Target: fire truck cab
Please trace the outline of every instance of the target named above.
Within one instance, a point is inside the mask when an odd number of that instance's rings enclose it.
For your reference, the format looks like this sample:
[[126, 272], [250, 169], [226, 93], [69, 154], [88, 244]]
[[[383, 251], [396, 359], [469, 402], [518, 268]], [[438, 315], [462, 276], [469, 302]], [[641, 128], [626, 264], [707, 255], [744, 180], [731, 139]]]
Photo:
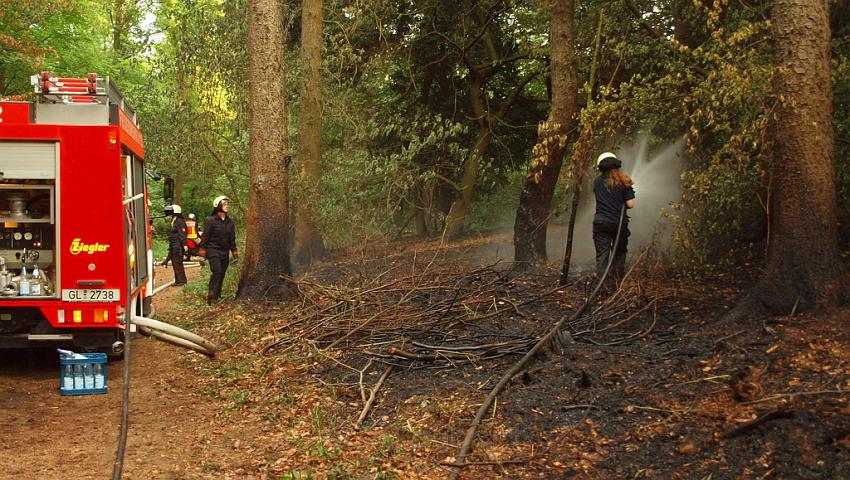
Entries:
[[85, 78], [56, 78], [45, 72], [32, 77], [36, 98], [31, 102], [0, 101], [0, 348], [25, 348], [44, 343], [70, 343], [82, 350], [106, 349], [116, 354], [123, 350], [124, 320], [130, 308], [140, 315], [149, 313], [152, 288], [152, 256], [142, 134], [136, 124], [136, 116], [116, 86], [109, 79], [90, 74]]

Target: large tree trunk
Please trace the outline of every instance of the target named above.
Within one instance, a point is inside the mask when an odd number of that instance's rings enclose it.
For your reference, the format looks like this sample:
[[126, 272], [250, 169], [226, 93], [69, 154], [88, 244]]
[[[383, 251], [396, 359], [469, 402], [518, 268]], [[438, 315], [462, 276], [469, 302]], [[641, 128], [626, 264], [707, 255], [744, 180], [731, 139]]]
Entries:
[[774, 0], [772, 16], [775, 44], [774, 61], [776, 69], [774, 91], [779, 103], [776, 117], [774, 145], [775, 156], [772, 173], [774, 189], [773, 222], [766, 270], [761, 281], [742, 304], [748, 307], [763, 307], [774, 313], [789, 313], [795, 305], [810, 307], [818, 303], [832, 303], [840, 298], [840, 264], [837, 245], [837, 208], [835, 174], [832, 92], [830, 74], [830, 37], [827, 2], [808, 0]]
[[279, 298], [289, 293], [289, 284], [281, 277], [291, 275], [288, 230], [288, 151], [285, 95], [283, 11], [280, 0], [249, 0], [248, 4], [249, 102], [250, 109], [249, 128], [249, 161], [250, 165], [249, 184], [249, 207], [247, 213], [247, 236], [244, 258], [237, 296], [243, 299]]
[[552, 104], [548, 120], [540, 124], [538, 131], [538, 141], [534, 148], [530, 167], [524, 183], [516, 216], [514, 231], [515, 262], [541, 262], [547, 259], [546, 245], [547, 227], [551, 209], [551, 202], [562, 164], [568, 140], [568, 133], [572, 128], [577, 107], [577, 76], [575, 59], [574, 0], [551, 0], [551, 11], [550, 49], [551, 53], [550, 74], [552, 86]]
[[319, 215], [321, 171], [321, 136], [322, 132], [321, 111], [321, 59], [323, 14], [322, 9], [322, 0], [304, 0], [302, 8], [302, 23], [301, 27], [302, 55], [304, 67], [303, 82], [304, 86], [301, 104], [300, 129], [300, 175], [306, 186], [303, 191], [308, 194], [299, 204], [295, 234], [295, 258], [301, 262], [310, 263], [325, 256], [325, 248], [323, 239], [317, 225]]

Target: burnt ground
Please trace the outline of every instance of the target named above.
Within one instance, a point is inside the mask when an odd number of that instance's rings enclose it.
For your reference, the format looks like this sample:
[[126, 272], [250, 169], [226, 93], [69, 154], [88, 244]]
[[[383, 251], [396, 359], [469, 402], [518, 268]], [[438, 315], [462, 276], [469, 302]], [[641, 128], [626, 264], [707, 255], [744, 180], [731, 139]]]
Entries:
[[[215, 360], [142, 338], [136, 345], [126, 478], [446, 478], [475, 412], [491, 388], [539, 337], [564, 317], [573, 341], [549, 346], [517, 375], [489, 409], [460, 478], [850, 479], [850, 309], [831, 309], [731, 322], [724, 317], [756, 275], [751, 266], [698, 280], [669, 273], [658, 261], [642, 256], [620, 292], [593, 303], [588, 316], [570, 319], [593, 286], [582, 276], [563, 289], [555, 289], [558, 266], [521, 272], [508, 263], [479, 258], [502, 239], [480, 236], [442, 247], [435, 242], [404, 242], [339, 252], [297, 280], [300, 296], [291, 302], [223, 303], [211, 308], [198, 304], [202, 284], [171, 292], [158, 303], [158, 318], [187, 326], [224, 346]], [[120, 363], [110, 364], [110, 394], [66, 399], [58, 395], [55, 362], [3, 356], [0, 366], [0, 478], [105, 478], [110, 474], [120, 411]], [[370, 392], [383, 374], [387, 374], [359, 430], [354, 427]]]

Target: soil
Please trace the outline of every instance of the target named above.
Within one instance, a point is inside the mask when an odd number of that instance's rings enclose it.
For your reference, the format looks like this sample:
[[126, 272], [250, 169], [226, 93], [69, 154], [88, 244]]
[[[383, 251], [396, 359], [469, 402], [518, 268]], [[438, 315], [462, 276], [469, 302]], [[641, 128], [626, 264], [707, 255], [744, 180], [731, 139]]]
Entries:
[[[0, 478], [79, 479], [111, 479], [117, 449], [122, 409], [123, 361], [110, 361], [108, 365], [108, 394], [61, 397], [59, 390], [59, 368], [55, 349], [0, 351], [0, 464]], [[131, 338], [130, 423], [124, 463], [124, 479], [172, 479], [198, 477], [193, 469], [203, 469], [205, 464], [195, 461], [211, 450], [230, 464], [238, 464], [238, 453], [231, 448], [232, 436], [223, 432], [216, 419], [222, 407], [218, 402], [197, 392], [191, 362], [206, 362], [205, 357], [136, 334]], [[157, 317], [171, 323], [180, 315], [176, 306], [183, 295], [179, 287], [170, 287], [157, 295]], [[169, 280], [173, 277], [170, 269], [157, 268], [157, 279]], [[198, 275], [197, 269], [188, 269], [190, 279]], [[238, 425], [228, 425], [237, 430]]]
[[[433, 241], [410, 241], [337, 252], [298, 279], [300, 297], [286, 302], [224, 302], [211, 308], [199, 303], [203, 286], [195, 270], [186, 289], [170, 288], [157, 299], [157, 318], [192, 329], [223, 346], [214, 360], [141, 336], [133, 336], [129, 433], [123, 478], [378, 479], [447, 478], [476, 409], [499, 379], [543, 333], [585, 301], [593, 283], [585, 276], [563, 289], [553, 289], [560, 272], [557, 264], [520, 272], [487, 256], [507, 239], [484, 234], [444, 247]], [[593, 302], [590, 315], [566, 322], [573, 341], [550, 345], [510, 382], [485, 415], [461, 479], [507, 478], [810, 479], [850, 479], [850, 309], [827, 309], [731, 322], [725, 315], [758, 273], [752, 265], [703, 278], [680, 277], [643, 258], [620, 291]], [[111, 475], [119, 429], [123, 362], [110, 362], [108, 395], [60, 397], [55, 352], [0, 352], [0, 478], [107, 478]], [[467, 346], [500, 343], [523, 344], [493, 356], [424, 355], [431, 352], [415, 345]], [[364, 407], [364, 398], [392, 364], [360, 429], [353, 426]], [[419, 354], [414, 360], [397, 355], [402, 350]]]

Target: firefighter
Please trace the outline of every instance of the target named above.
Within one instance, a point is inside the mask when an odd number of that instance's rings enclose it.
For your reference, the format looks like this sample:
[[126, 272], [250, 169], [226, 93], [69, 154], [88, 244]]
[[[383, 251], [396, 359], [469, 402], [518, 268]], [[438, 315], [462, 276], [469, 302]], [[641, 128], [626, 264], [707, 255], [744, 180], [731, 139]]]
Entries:
[[198, 230], [196, 217], [194, 213], [190, 213], [185, 221], [187, 234], [186, 244], [187, 248], [185, 252], [186, 261], [190, 259], [192, 255], [196, 255], [200, 235]]
[[[606, 285], [609, 289], [619, 284], [624, 274], [629, 233], [628, 224], [629, 219], [624, 210], [634, 208], [635, 204], [635, 194], [631, 178], [621, 170], [622, 163], [613, 153], [605, 152], [597, 158], [597, 168], [600, 173], [593, 183], [593, 190], [596, 201], [596, 209], [593, 221], [593, 238], [596, 251], [596, 267], [599, 276], [603, 275], [608, 264], [609, 258], [613, 251], [613, 259], [608, 276], [606, 280]], [[620, 229], [619, 241], [614, 245], [618, 229]]]
[[186, 219], [187, 233], [187, 239], [198, 240], [199, 236], [196, 217], [194, 213], [190, 213]]
[[183, 256], [186, 249], [185, 242], [187, 234], [186, 224], [182, 214], [182, 208], [178, 205], [174, 204], [165, 208], [165, 214], [171, 216], [171, 226], [168, 237], [169, 243], [169, 256], [172, 263], [175, 277], [174, 286], [186, 285], [187, 281], [183, 263]]
[[213, 201], [214, 209], [210, 216], [206, 218], [199, 247], [199, 254], [206, 258], [209, 263], [211, 271], [207, 301], [210, 306], [220, 299], [222, 287], [229, 261], [228, 254], [232, 255], [234, 263], [238, 261], [238, 254], [236, 242], [236, 230], [234, 222], [228, 215], [230, 208], [230, 199], [224, 195], [216, 197]]

